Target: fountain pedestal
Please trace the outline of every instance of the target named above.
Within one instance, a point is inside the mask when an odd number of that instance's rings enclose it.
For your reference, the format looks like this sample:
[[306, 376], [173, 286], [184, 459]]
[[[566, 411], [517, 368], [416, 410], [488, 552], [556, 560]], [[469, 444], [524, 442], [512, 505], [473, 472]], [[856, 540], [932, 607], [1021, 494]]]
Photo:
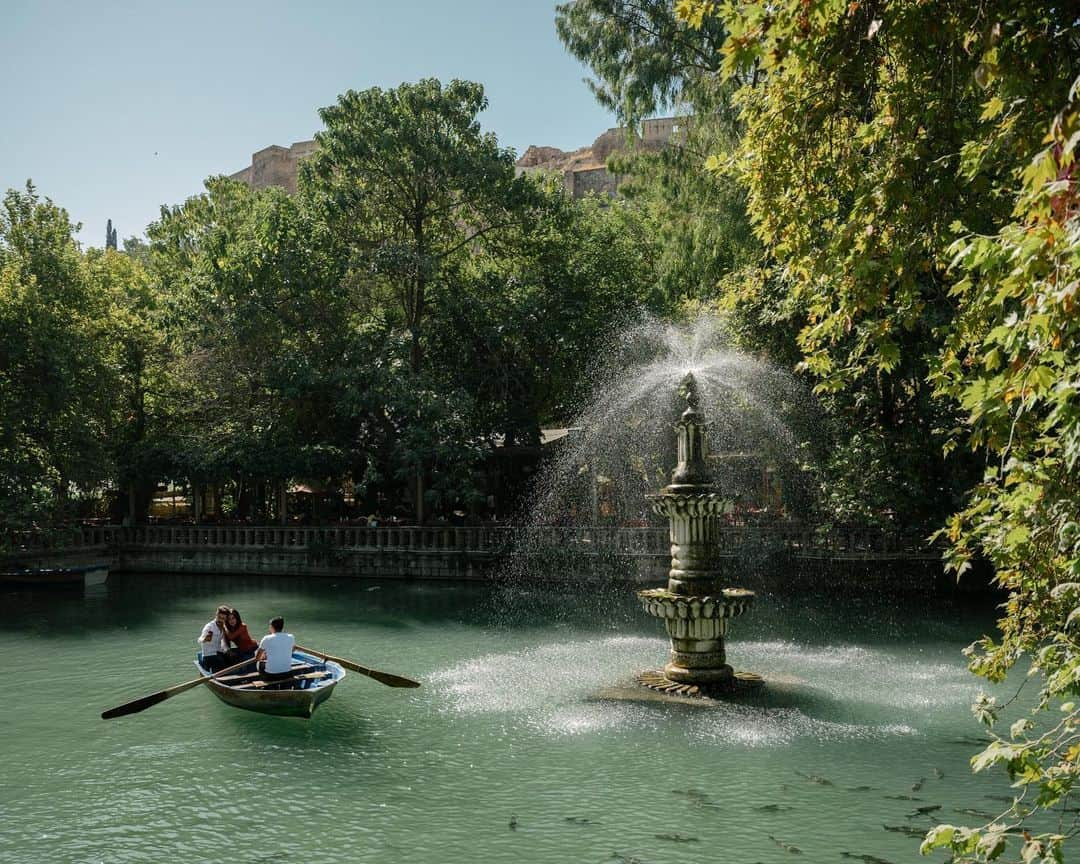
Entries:
[[662, 671], [639, 675], [639, 682], [652, 688], [692, 695], [751, 688], [761, 684], [759, 676], [735, 672], [727, 662], [725, 644], [729, 621], [750, 609], [755, 595], [751, 590], [722, 587], [717, 551], [720, 547], [721, 517], [733, 509], [733, 502], [717, 493], [706, 460], [706, 423], [700, 412], [695, 379], [689, 373], [681, 386], [688, 405], [677, 424], [678, 463], [672, 475], [672, 483], [650, 498], [654, 511], [669, 520], [672, 559], [667, 587], [640, 591], [637, 595], [646, 613], [662, 619], [671, 640], [671, 660]]

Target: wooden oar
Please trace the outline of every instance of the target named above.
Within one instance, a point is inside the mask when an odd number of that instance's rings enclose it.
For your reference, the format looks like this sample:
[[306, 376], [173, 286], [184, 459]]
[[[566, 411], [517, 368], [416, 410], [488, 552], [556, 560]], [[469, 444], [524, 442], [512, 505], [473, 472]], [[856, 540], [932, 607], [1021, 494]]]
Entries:
[[102, 719], [111, 719], [140, 712], [181, 693], [237, 670], [253, 662], [253, 658], [224, 669], [210, 676], [201, 676], [197, 679], [163, 690], [105, 711], [101, 715]]
[[334, 662], [350, 670], [374, 679], [387, 686], [396, 687], [414, 688], [420, 686], [420, 682], [400, 676], [368, 668], [351, 661], [301, 646], [296, 645], [295, 650], [318, 657], [326, 661]]

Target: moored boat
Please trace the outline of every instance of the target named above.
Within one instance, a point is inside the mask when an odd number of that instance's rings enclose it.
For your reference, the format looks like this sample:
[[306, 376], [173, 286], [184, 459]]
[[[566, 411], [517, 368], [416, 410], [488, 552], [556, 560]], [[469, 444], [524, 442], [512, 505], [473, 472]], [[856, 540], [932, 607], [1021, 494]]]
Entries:
[[37, 587], [87, 586], [105, 584], [109, 574], [109, 566], [105, 563], [51, 568], [22, 568], [0, 571], [0, 583], [15, 585]]
[[[243, 670], [236, 674], [209, 680], [207, 685], [220, 700], [234, 707], [270, 715], [310, 718], [318, 706], [329, 698], [338, 682], [345, 677], [345, 669], [337, 663], [324, 660], [299, 650], [293, 650], [292, 677], [278, 682], [262, 682], [252, 663], [251, 671]], [[197, 654], [195, 664], [203, 677], [210, 677], [211, 673], [202, 666]]]

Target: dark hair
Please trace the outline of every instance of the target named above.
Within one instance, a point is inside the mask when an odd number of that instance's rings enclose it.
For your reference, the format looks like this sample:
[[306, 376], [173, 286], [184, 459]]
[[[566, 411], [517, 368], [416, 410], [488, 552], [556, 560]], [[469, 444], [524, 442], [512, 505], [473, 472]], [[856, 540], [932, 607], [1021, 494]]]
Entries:
[[278, 632], [282, 631], [284, 627], [284, 619], [281, 617], [276, 617], [271, 619], [269, 623], [271, 628]]
[[227, 616], [231, 610], [228, 606], [224, 605], [220, 605], [217, 609], [217, 614], [223, 614]]
[[243, 623], [242, 617], [239, 612], [236, 608], [230, 608], [228, 614], [235, 617], [237, 621], [237, 626]]

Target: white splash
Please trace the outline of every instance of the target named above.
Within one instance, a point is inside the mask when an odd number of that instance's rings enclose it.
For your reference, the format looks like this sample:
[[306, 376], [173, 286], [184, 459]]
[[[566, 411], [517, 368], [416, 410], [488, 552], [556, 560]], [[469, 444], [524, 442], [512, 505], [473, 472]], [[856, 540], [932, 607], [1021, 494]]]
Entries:
[[732, 702], [706, 709], [670, 705], [598, 700], [593, 697], [604, 688], [627, 681], [638, 671], [663, 665], [668, 647], [662, 640], [640, 637], [612, 637], [553, 643], [472, 658], [439, 671], [430, 678], [443, 711], [456, 714], [503, 715], [538, 734], [549, 736], [603, 734], [626, 730], [681, 731], [689, 743], [750, 748], [781, 746], [805, 739], [822, 741], [875, 740], [919, 734], [927, 705], [952, 710], [970, 703], [972, 685], [962, 664], [911, 662], [887, 651], [855, 646], [806, 647], [783, 641], [738, 643], [738, 662], [768, 677], [773, 671], [787, 682], [759, 702]]

